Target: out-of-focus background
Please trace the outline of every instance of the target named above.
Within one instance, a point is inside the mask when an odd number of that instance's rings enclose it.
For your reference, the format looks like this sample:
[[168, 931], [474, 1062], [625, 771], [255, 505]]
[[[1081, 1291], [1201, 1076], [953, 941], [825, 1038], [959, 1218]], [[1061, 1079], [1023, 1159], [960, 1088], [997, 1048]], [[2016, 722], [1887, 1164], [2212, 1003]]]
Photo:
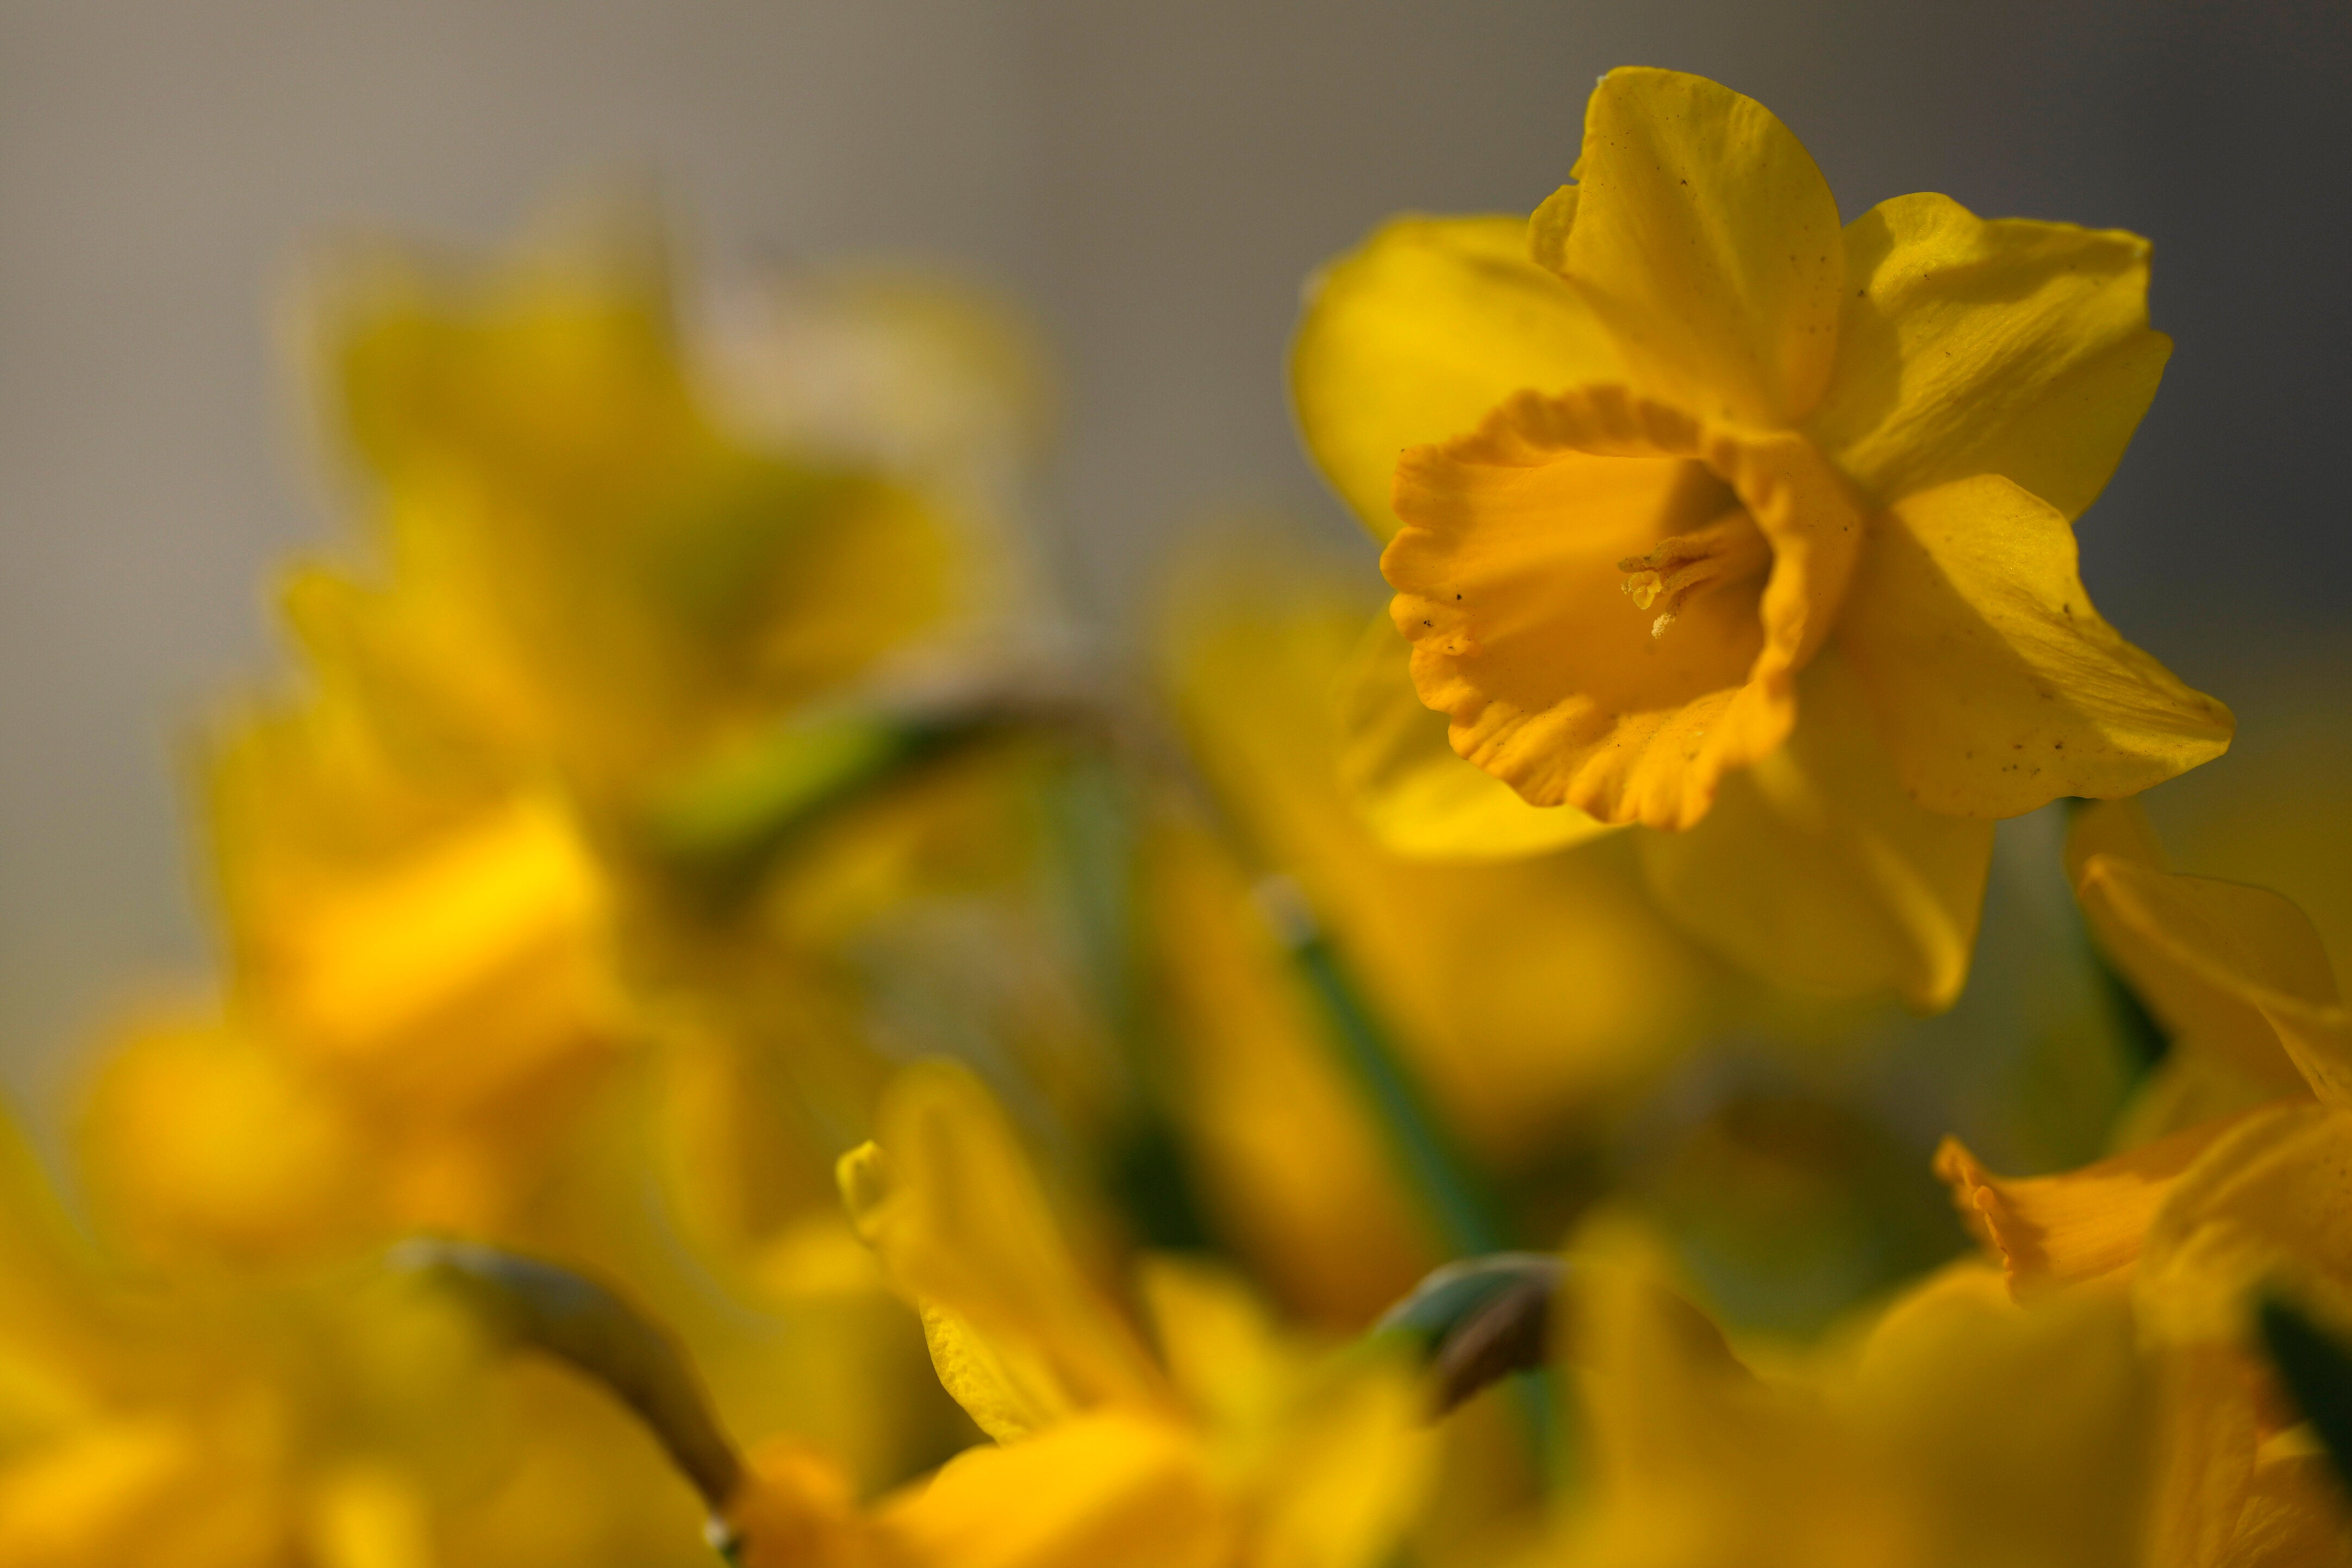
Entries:
[[1013, 295], [1034, 315], [1062, 368], [1063, 441], [1052, 500], [1061, 567], [1080, 611], [1117, 647], [1176, 534], [1206, 514], [1270, 507], [1349, 537], [1294, 447], [1281, 384], [1282, 350], [1306, 272], [1395, 209], [1526, 211], [1567, 176], [1591, 80], [1612, 64], [1664, 64], [1717, 77], [1773, 107], [1811, 148], [1849, 216], [1907, 189], [1943, 190], [1979, 211], [2131, 227], [2157, 242], [2156, 320], [2179, 340], [2165, 389], [2116, 482], [2083, 527], [2087, 575], [2111, 620], [2242, 713], [2240, 750], [2158, 803], [2188, 849], [2288, 888], [2335, 934], [2352, 929], [2352, 862], [2332, 859], [2352, 758], [2338, 638], [2352, 600], [2341, 434], [2352, 412], [2352, 6], [2297, 0], [1973, 0], [1890, 5], [1865, 1], [1195, 0], [1106, 6], [1063, 0], [377, 0], [326, 5], [239, 0], [0, 4], [0, 1075], [29, 1096], [132, 977], [195, 969], [203, 957], [173, 737], [223, 682], [261, 668], [273, 639], [261, 585], [271, 559], [340, 526], [302, 419], [279, 308], [307, 246], [357, 229], [487, 245], [513, 231], [548, 195], [614, 180], [653, 183], [681, 225], [694, 263], [723, 267], [847, 255], [944, 261]]

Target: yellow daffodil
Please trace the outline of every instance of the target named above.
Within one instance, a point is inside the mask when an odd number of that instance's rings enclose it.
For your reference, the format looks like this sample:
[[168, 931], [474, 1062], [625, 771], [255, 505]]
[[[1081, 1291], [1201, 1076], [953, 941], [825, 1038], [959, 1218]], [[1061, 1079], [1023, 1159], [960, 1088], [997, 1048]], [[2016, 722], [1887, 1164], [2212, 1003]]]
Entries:
[[1985, 1563], [2044, 1565], [2137, 1564], [2157, 1459], [2145, 1427], [2154, 1387], [2120, 1302], [2095, 1296], [2026, 1311], [2007, 1301], [1995, 1270], [1970, 1263], [1932, 1279], [1892, 1307], [1854, 1353], [1832, 1346], [1792, 1365], [1752, 1372], [1664, 1311], [1650, 1270], [1637, 1261], [1589, 1262], [1576, 1255], [1571, 1359], [1591, 1432], [1595, 1486], [1553, 1544], [1519, 1560], [1529, 1563], [1640, 1565], [1643, 1568], [1850, 1564], [1873, 1568]]
[[428, 738], [566, 768], [578, 782], [614, 789], [858, 674], [935, 618], [944, 602], [941, 529], [921, 501], [872, 472], [760, 445], [720, 425], [694, 381], [677, 340], [665, 276], [643, 253], [610, 245], [529, 256], [472, 277], [438, 273], [394, 256], [345, 269], [320, 310], [322, 351], [390, 559], [391, 580], [382, 587], [321, 568], [296, 580], [294, 614], [315, 661], [402, 703]]
[[483, 1455], [484, 1368], [461, 1324], [430, 1303], [364, 1291], [347, 1274], [253, 1291], [159, 1291], [113, 1270], [77, 1239], [11, 1127], [0, 1128], [0, 1561], [27, 1568], [425, 1568], [434, 1561], [432, 1515], [470, 1484]]
[[[2071, 852], [2081, 900], [2103, 949], [2166, 1030], [2173, 1050], [2133, 1124], [2149, 1136], [2105, 1161], [2063, 1176], [2014, 1179], [1993, 1176], [1958, 1141], [1948, 1141], [1937, 1160], [1974, 1225], [2004, 1256], [2021, 1291], [2133, 1270], [2178, 1190], [2198, 1190], [2215, 1171], [2263, 1149], [2291, 1145], [2290, 1127], [2331, 1128], [2352, 1105], [2352, 1027], [2315, 930], [2292, 904], [2264, 890], [2168, 872], [2135, 804], [2121, 801], [2092, 809], [2077, 824]], [[2235, 1276], [2219, 1288], [2242, 1291], [2252, 1280]]]
[[103, 1066], [89, 1124], [95, 1162], [133, 1228], [170, 1251], [195, 1240], [251, 1259], [423, 1226], [501, 1233], [543, 1186], [557, 1146], [632, 1033], [614, 963], [610, 881], [562, 803], [542, 792], [486, 788], [393, 748], [373, 716], [325, 695], [310, 707], [254, 716], [224, 730], [210, 757], [215, 858], [232, 976], [224, 1006], [143, 1022], [120, 1037]]
[[[383, 559], [296, 570], [284, 598], [303, 655], [300, 689], [227, 717], [206, 752], [210, 822], [232, 974], [224, 1013], [145, 1028], [107, 1069], [92, 1126], [121, 1204], [151, 1236], [204, 1230], [242, 1256], [315, 1243], [335, 1207], [344, 1237], [421, 1225], [508, 1236], [625, 1043], [648, 1034], [643, 987], [662, 988], [664, 1030], [761, 1015], [768, 998], [755, 964], [669, 966], [710, 932], [668, 939], [708, 882], [731, 883], [767, 850], [765, 817], [708, 844], [677, 823], [743, 768], [823, 747], [793, 727], [803, 704], [843, 688], [933, 625], [948, 600], [941, 519], [879, 465], [971, 496], [994, 427], [972, 423], [1009, 349], [945, 350], [971, 382], [946, 407], [907, 410], [908, 374], [789, 422], [752, 420], [700, 384], [659, 264], [640, 243], [564, 244], [470, 272], [382, 253], [332, 273], [315, 313], [318, 348]], [[976, 308], [915, 310], [907, 294], [802, 312], [805, 331], [831, 328], [831, 356], [888, 346], [899, 360], [978, 332]], [[283, 1116], [292, 1137], [249, 1144], [171, 1126], [171, 1100], [201, 1085], [223, 1128]], [[822, 1158], [811, 1157], [801, 1207], [832, 1207]], [[739, 789], [712, 810], [740, 829]]]
[[2119, 802], [2085, 812], [2073, 847], [2078, 890], [2103, 948], [2172, 1038], [2173, 1055], [2135, 1123], [2154, 1137], [2074, 1172], [2023, 1179], [1996, 1176], [1951, 1140], [1937, 1159], [1968, 1218], [2003, 1262], [2011, 1289], [2022, 1298], [2105, 1289], [2125, 1281], [2142, 1332], [2166, 1354], [2168, 1424], [2179, 1435], [2158, 1561], [2188, 1564], [2321, 1559], [2255, 1553], [2272, 1534], [2303, 1551], [2342, 1539], [2343, 1517], [2316, 1454], [2297, 1437], [2252, 1343], [2257, 1298], [2276, 1292], [2339, 1331], [2352, 1325], [2352, 1230], [2346, 1228], [2342, 1174], [2352, 1156], [2352, 1029], [2315, 932], [2292, 904], [2263, 890], [2165, 872], [2136, 808]]
[[861, 1231], [921, 1312], [940, 1381], [997, 1444], [963, 1454], [929, 1480], [860, 1511], [822, 1461], [788, 1444], [761, 1451], [728, 1517], [749, 1568], [807, 1564], [1042, 1568], [1121, 1562], [1185, 1564], [1372, 1564], [1383, 1560], [1412, 1511], [1420, 1464], [1414, 1388], [1398, 1367], [1320, 1368], [1282, 1343], [1250, 1298], [1217, 1273], [1171, 1264], [1148, 1269], [1141, 1283], [1160, 1343], [1157, 1357], [1068, 1248], [1002, 1113], [964, 1070], [937, 1064], [908, 1070], [885, 1098], [877, 1124], [881, 1139], [844, 1159], [843, 1190]]
[[[1524, 224], [1507, 218], [1399, 219], [1320, 277], [1294, 347], [1293, 386], [1307, 446], [1378, 537], [1419, 700], [1447, 716], [1452, 749], [1576, 832], [1626, 822], [1668, 831], [1645, 847], [1659, 892], [1694, 928], [1751, 966], [1813, 986], [1897, 989], [1916, 1006], [1948, 1004], [1964, 977], [1993, 821], [2067, 795], [2126, 795], [2220, 753], [2231, 718], [2120, 638], [2092, 609], [2077, 575], [2071, 522], [2101, 490], [2155, 389], [2169, 342], [2146, 326], [2147, 244], [2130, 235], [1976, 216], [1940, 194], [1895, 197], [1845, 225], [1811, 157], [1769, 110], [1710, 81], [1665, 70], [1618, 69], [1594, 89], [1576, 176]], [[1391, 747], [1388, 791], [1418, 797], [1424, 846], [1493, 854], [1498, 832], [1527, 832], [1475, 785], [1441, 784], [1446, 758], [1426, 741], [1400, 752], [1368, 716], [1365, 747]], [[1411, 697], [1384, 675], [1349, 700], [1358, 714], [1380, 716]]]

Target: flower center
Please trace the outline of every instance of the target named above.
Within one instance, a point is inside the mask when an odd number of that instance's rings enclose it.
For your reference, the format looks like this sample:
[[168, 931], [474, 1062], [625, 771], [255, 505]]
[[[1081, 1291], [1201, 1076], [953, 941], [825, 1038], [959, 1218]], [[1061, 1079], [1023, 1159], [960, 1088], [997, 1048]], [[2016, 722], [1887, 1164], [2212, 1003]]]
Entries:
[[1696, 529], [1664, 539], [1644, 555], [1621, 559], [1616, 567], [1626, 575], [1621, 587], [1644, 611], [1664, 599], [1664, 607], [1652, 624], [1652, 637], [1662, 637], [1688, 601], [1698, 593], [1759, 577], [1769, 569], [1772, 557], [1771, 548], [1746, 509], [1735, 507]]

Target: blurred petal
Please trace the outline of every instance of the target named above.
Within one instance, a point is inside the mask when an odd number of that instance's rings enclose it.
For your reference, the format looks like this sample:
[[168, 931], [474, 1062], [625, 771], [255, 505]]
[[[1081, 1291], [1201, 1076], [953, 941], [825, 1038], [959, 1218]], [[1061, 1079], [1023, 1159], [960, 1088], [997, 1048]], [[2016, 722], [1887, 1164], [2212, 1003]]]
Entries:
[[2186, 1047], [2207, 1053], [2253, 1082], [2288, 1092], [2300, 1083], [2330, 1105], [2352, 1109], [2352, 1017], [2341, 1004], [2326, 953], [2308, 918], [2291, 902], [2264, 889], [2163, 872], [2117, 855], [2094, 853], [2077, 871], [2078, 895], [2103, 947], [2152, 1010]]
[[2228, 1568], [2342, 1568], [2352, 1563], [2352, 1511], [2347, 1511], [2343, 1485], [2325, 1453], [2265, 1453], [2257, 1462], [2230, 1538]]
[[1978, 475], [2002, 475], [2073, 519], [2098, 495], [2153, 396], [2171, 344], [2146, 324], [2149, 245], [2132, 234], [2020, 220], [1983, 221], [1944, 195], [1919, 193], [1885, 201], [1847, 227], [1836, 375], [1809, 426], [1845, 469], [1884, 501]]
[[1907, 790], [1926, 808], [1952, 815], [2016, 816], [2062, 796], [2114, 797], [2135, 793], [2221, 754], [2233, 726], [2222, 705], [2183, 685], [2153, 658], [2126, 642], [2094, 612], [2078, 573], [2073, 532], [2061, 514], [2006, 479], [1986, 475], [1909, 497], [1877, 519], [1840, 621], [1840, 641], [1863, 683]]
[[2129, 1269], [2137, 1263], [2149, 1225], [2183, 1170], [2237, 1123], [2231, 1118], [2192, 1128], [2076, 1170], [2041, 1177], [2002, 1178], [1988, 1171], [1957, 1139], [1946, 1137], [1935, 1156], [1936, 1173], [1949, 1185], [1966, 1224], [2001, 1259], [2011, 1288], [2021, 1294], [2046, 1286], [2080, 1281]]
[[1291, 383], [1301, 434], [1322, 473], [1375, 536], [1385, 540], [1399, 526], [1391, 507], [1394, 468], [1403, 450], [1469, 431], [1511, 392], [1551, 389], [1615, 376], [1618, 363], [1602, 330], [1573, 291], [1528, 259], [1528, 224], [1519, 218], [1494, 217], [1395, 219], [1310, 281], [1305, 312], [1291, 354]]
[[350, 438], [377, 487], [397, 587], [381, 594], [307, 594], [346, 653], [440, 681], [429, 702], [489, 718], [521, 703], [533, 734], [488, 730], [470, 738], [495, 755], [544, 744], [596, 784], [627, 784], [753, 708], [803, 699], [856, 676], [942, 617], [954, 545], [934, 507], [864, 468], [761, 447], [723, 429], [688, 375], [661, 268], [644, 246], [595, 247], [470, 272], [434, 271], [393, 256], [349, 271], [324, 320]]
[[1261, 1568], [1378, 1568], [1396, 1561], [1401, 1539], [1420, 1511], [1434, 1461], [1435, 1436], [1427, 1429], [1427, 1396], [1417, 1377], [1403, 1364], [1390, 1364], [1328, 1380], [1291, 1410], [1253, 1481], [1257, 1532], [1252, 1563]]
[[1640, 841], [1653, 888], [1684, 926], [1758, 973], [1797, 987], [1840, 995], [1896, 994], [1916, 1010], [1940, 1010], [1955, 1000], [1967, 976], [1992, 845], [1992, 823], [1927, 812], [1908, 799], [1870, 725], [1853, 678], [1832, 652], [1815, 661], [1800, 690], [1801, 717], [1787, 745], [1748, 770], [1729, 776], [1708, 818], [1686, 832], [1645, 834]]
[[2165, 1357], [2163, 1419], [2158, 1430], [2160, 1480], [2149, 1525], [2148, 1556], [2151, 1568], [2252, 1568], [2231, 1554], [2231, 1545], [2249, 1498], [2259, 1439], [2252, 1371], [2241, 1356], [2220, 1345], [2199, 1345]]
[[1822, 397], [1835, 359], [1845, 256], [1834, 199], [1810, 155], [1785, 126], [1762, 106], [1714, 82], [1684, 73], [1637, 68], [1609, 71], [1590, 99], [1572, 215], [1549, 205], [1538, 239], [1608, 326], [1639, 385], [1700, 414], [1769, 426], [1801, 421]]
[[1067, 1412], [1109, 1406], [1167, 1409], [1167, 1386], [1114, 1306], [1088, 1281], [1067, 1247], [1004, 1114], [969, 1071], [944, 1061], [908, 1067], [890, 1082], [877, 1114], [877, 1143], [844, 1157], [841, 1184], [854, 1220], [898, 1284], [920, 1307], [940, 1378], [992, 1435], [1013, 1438]]
[[84, 1142], [94, 1183], [141, 1248], [168, 1259], [220, 1254], [249, 1262], [283, 1260], [348, 1239], [381, 1221], [369, 1167], [383, 1158], [341, 1104], [279, 1051], [217, 1022], [174, 1019], [140, 1024], [116, 1041], [89, 1109]]
[[1146, 1314], [1172, 1382], [1200, 1421], [1212, 1430], [1242, 1431], [1263, 1426], [1290, 1392], [1295, 1358], [1292, 1346], [1282, 1341], [1269, 1308], [1241, 1275], [1202, 1260], [1179, 1255], [1146, 1256], [1138, 1270], [1138, 1286]]
[[95, 1420], [59, 1441], [39, 1445], [0, 1471], [0, 1561], [38, 1568], [236, 1568], [284, 1559], [289, 1500], [280, 1477], [271, 1473], [272, 1455], [250, 1421], [220, 1423], [211, 1429], [173, 1412]]
[[1872, 1336], [1852, 1397], [1853, 1422], [1870, 1449], [1900, 1456], [1913, 1474], [1930, 1547], [1909, 1561], [2137, 1568], [2158, 1455], [2149, 1430], [2158, 1410], [2157, 1369], [2137, 1345], [2127, 1304], [2118, 1292], [2081, 1291], [2021, 1309], [1985, 1282], [1991, 1270], [1963, 1266], [1943, 1271], [1887, 1314]]
[[[298, 907], [281, 909], [276, 927], [256, 932], [255, 968], [272, 1016], [319, 1058], [391, 1080], [432, 1076], [427, 1093], [455, 1101], [482, 1100], [519, 1078], [561, 1069], [564, 1057], [594, 1051], [609, 1011], [603, 946], [607, 896], [600, 873], [571, 823], [545, 803], [523, 799], [374, 864], [315, 869]], [[436, 1042], [461, 1040], [468, 1049], [430, 1049]]]
[[1046, 1433], [996, 1448], [967, 1450], [931, 1478], [883, 1502], [877, 1522], [881, 1562], [916, 1568], [1097, 1568], [1115, 1563], [1149, 1563], [1173, 1568], [1214, 1568], [1234, 1560], [1235, 1515], [1219, 1493], [1196, 1437], [1180, 1427], [1125, 1412], [1104, 1411], [1073, 1420]]
[[2128, 798], [2075, 803], [2070, 818], [2063, 852], [2068, 879], [2079, 884], [2084, 864], [2095, 854], [2110, 854], [2158, 871], [2167, 869], [2165, 851], [2139, 800]]
[[2343, 1224], [2352, 1166], [2352, 1115], [2319, 1105], [2286, 1103], [2240, 1117], [2180, 1178], [2148, 1228], [2133, 1289], [2142, 1321], [2160, 1339], [2175, 1343], [2242, 1343], [2257, 1289], [2276, 1291], [2317, 1311], [2326, 1322], [2352, 1322], [2352, 1233]]
[[1412, 643], [1399, 634], [1391, 617], [1382, 613], [1366, 632], [1341, 678], [1338, 702], [1341, 745], [1337, 761], [1342, 783], [1372, 834], [1391, 852], [1419, 859], [1465, 861], [1515, 859], [1566, 847], [1612, 830], [1572, 807], [1533, 807], [1507, 784], [1456, 754], [1448, 740], [1448, 719], [1422, 703], [1411, 679]]
[[[1381, 557], [1397, 624], [1413, 643], [1412, 678], [1425, 703], [1448, 714], [1454, 747], [1538, 805], [1570, 804], [1603, 821], [1683, 829], [1705, 815], [1722, 774], [1752, 762], [1780, 743], [1794, 716], [1793, 678], [1829, 632], [1863, 534], [1843, 484], [1804, 440], [1713, 425], [1618, 387], [1594, 386], [1551, 397], [1519, 393], [1471, 435], [1412, 453], [1399, 469], [1397, 502], [1407, 523]], [[1655, 618], [1627, 592], [1633, 559], [1667, 542], [1727, 529], [1738, 543], [1727, 578]]]

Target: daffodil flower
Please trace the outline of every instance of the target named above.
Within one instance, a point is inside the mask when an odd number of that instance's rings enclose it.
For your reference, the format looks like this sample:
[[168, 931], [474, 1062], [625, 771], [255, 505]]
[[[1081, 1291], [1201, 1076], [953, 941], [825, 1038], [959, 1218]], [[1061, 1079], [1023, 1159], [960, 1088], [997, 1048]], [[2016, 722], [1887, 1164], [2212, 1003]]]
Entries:
[[25, 1568], [241, 1568], [299, 1563], [328, 1568], [425, 1568], [437, 1562], [436, 1530], [494, 1445], [452, 1439], [481, 1431], [494, 1389], [474, 1338], [443, 1306], [403, 1293], [360, 1289], [349, 1270], [161, 1290], [153, 1277], [115, 1268], [76, 1232], [8, 1119], [0, 1119], [0, 1562]]
[[114, 1037], [86, 1124], [95, 1168], [132, 1234], [162, 1254], [209, 1250], [256, 1261], [422, 1226], [502, 1234], [541, 1189], [584, 1101], [610, 1076], [633, 1030], [612, 956], [613, 888], [569, 810], [547, 791], [461, 784], [387, 743], [375, 716], [337, 692], [299, 709], [246, 716], [220, 732], [209, 758], [211, 823], [232, 979], [225, 1002], [135, 1020]]
[[1529, 219], [1398, 219], [1319, 277], [1294, 347], [1293, 388], [1307, 447], [1378, 537], [1418, 700], [1444, 716], [1446, 740], [1500, 785], [1446, 784], [1435, 730], [1381, 717], [1411, 697], [1391, 677], [1351, 698], [1368, 753], [1385, 757], [1391, 789], [1423, 796], [1414, 839], [1470, 855], [1529, 833], [1497, 788], [1554, 815], [1554, 842], [1633, 822], [1668, 831], [1645, 847], [1658, 890], [1694, 928], [1759, 969], [1828, 989], [1895, 988], [1923, 1008], [1948, 1003], [1964, 978], [1993, 821], [2064, 796], [2125, 796], [2219, 754], [2231, 716], [2125, 641], [2094, 612], [2077, 574], [2072, 522], [2102, 489], [2154, 391], [2170, 344], [2146, 325], [2147, 243], [2127, 234], [1976, 216], [1941, 194], [1895, 197], [1843, 226], [1826, 183], [1793, 134], [1760, 105], [1706, 79], [1658, 69], [1616, 69], [1594, 89], [1575, 176]]
[[2269, 1531], [2299, 1544], [2338, 1538], [2341, 1516], [2318, 1457], [2265, 1388], [2253, 1315], [2261, 1294], [2275, 1291], [2338, 1329], [2352, 1325], [2352, 1228], [2346, 1225], [2344, 1171], [2352, 1168], [2352, 1026], [2315, 929], [2293, 904], [2265, 890], [2166, 872], [2133, 802], [2095, 807], [2078, 822], [2072, 854], [2080, 899], [2105, 951], [2171, 1037], [2172, 1051], [2137, 1118], [2153, 1137], [2074, 1172], [2016, 1179], [1992, 1174], [1955, 1140], [1938, 1151], [1937, 1167], [2020, 1298], [2126, 1289], [2141, 1332], [2168, 1359], [2166, 1406], [2175, 1448], [2159, 1561], [2193, 1564], [2229, 1563], [2243, 1531]]
[[2024, 1309], [2007, 1300], [1996, 1271], [1972, 1261], [1931, 1277], [1889, 1308], [1856, 1345], [1838, 1342], [1752, 1372], [1682, 1322], [1653, 1262], [1588, 1237], [1577, 1250], [1572, 1360], [1582, 1401], [1593, 1480], [1546, 1547], [1512, 1561], [1549, 1568], [1638, 1563], [1649, 1568], [1844, 1564], [1893, 1568], [1971, 1563], [2136, 1566], [2158, 1472], [2146, 1423], [2156, 1385], [2120, 1302], [2094, 1297]]
[[1077, 1568], [1128, 1561], [1214, 1568], [1257, 1564], [1361, 1568], [1385, 1561], [1412, 1513], [1423, 1461], [1419, 1389], [1401, 1364], [1320, 1365], [1285, 1344], [1249, 1295], [1215, 1272], [1171, 1263], [1149, 1269], [1140, 1282], [1160, 1342], [1159, 1355], [1090, 1278], [1057, 1226], [1003, 1114], [967, 1071], [935, 1063], [908, 1070], [887, 1091], [877, 1119], [878, 1141], [844, 1157], [841, 1183], [855, 1221], [900, 1289], [918, 1305], [941, 1383], [996, 1444], [965, 1452], [933, 1477], [861, 1511], [823, 1460], [790, 1442], [753, 1450], [747, 1480], [726, 1513], [746, 1567]]
[[[2107, 1159], [2066, 1174], [2019, 1179], [1993, 1176], [1958, 1141], [1948, 1139], [1937, 1160], [1971, 1223], [2002, 1257], [2020, 1292], [2144, 1271], [2153, 1238], [2171, 1236], [2249, 1167], [2300, 1169], [2320, 1181], [2334, 1139], [2352, 1139], [2352, 1025], [2316, 931], [2294, 904], [2264, 889], [2168, 872], [2134, 802], [2095, 807], [2077, 823], [2071, 848], [2078, 895], [2103, 949], [2171, 1038], [2172, 1050], [2137, 1118], [2147, 1137]], [[2229, 1322], [2260, 1273], [2250, 1260], [2243, 1268], [2203, 1271], [2192, 1315], [2208, 1324]], [[2306, 1264], [2320, 1266], [2344, 1249], [2336, 1242], [2287, 1249]], [[2265, 1200], [2261, 1227], [2290, 1222], [2292, 1208]], [[2352, 1252], [2340, 1270], [2342, 1301], [2352, 1315]], [[2189, 1300], [2168, 1288], [2174, 1311]], [[2199, 1244], [2202, 1264], [2218, 1258]]]

